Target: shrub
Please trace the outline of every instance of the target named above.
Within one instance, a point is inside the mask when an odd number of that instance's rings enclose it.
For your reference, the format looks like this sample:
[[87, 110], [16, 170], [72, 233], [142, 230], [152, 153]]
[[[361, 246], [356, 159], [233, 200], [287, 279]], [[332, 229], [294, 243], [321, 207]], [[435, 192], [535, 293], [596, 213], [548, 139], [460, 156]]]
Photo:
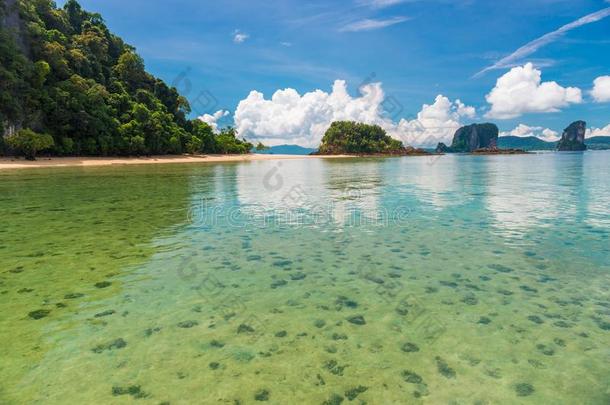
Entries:
[[48, 149], [54, 146], [54, 140], [49, 134], [39, 134], [29, 129], [23, 129], [10, 136], [6, 137], [6, 143], [18, 153], [22, 154], [29, 160], [35, 160], [37, 152]]

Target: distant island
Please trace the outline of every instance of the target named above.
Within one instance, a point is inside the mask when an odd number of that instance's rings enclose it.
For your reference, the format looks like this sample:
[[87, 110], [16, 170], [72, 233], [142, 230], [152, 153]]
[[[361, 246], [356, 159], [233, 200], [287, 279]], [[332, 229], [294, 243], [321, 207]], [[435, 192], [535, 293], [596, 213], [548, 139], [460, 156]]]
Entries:
[[378, 125], [371, 125], [349, 121], [337, 121], [332, 123], [330, 127], [325, 133], [318, 151], [313, 153], [317, 155], [364, 155], [397, 156], [429, 155], [430, 153], [424, 150], [411, 147], [405, 147], [402, 142], [387, 135], [386, 131]]
[[[573, 150], [568, 147], [570, 142], [565, 140], [561, 143], [560, 141], [546, 141], [534, 136], [525, 137], [511, 136], [499, 137], [498, 145], [502, 148], [517, 148], [529, 151], [568, 151]], [[581, 143], [589, 150], [610, 150], [610, 136], [599, 136], [588, 138], [581, 138]], [[582, 121], [577, 121], [564, 130], [562, 138], [570, 138], [574, 135], [570, 134], [575, 128], [577, 129], [579, 125], [574, 125], [580, 123], [580, 135], [586, 133], [586, 124]], [[584, 150], [581, 146], [577, 146], [576, 150]]]
[[454, 136], [453, 141], [450, 147], [443, 143], [439, 143], [436, 149], [436, 153], [462, 153], [485, 154], [519, 154], [528, 153], [523, 150], [517, 149], [502, 149], [498, 147], [499, 131], [497, 125], [490, 123], [474, 124], [463, 127], [457, 130]]

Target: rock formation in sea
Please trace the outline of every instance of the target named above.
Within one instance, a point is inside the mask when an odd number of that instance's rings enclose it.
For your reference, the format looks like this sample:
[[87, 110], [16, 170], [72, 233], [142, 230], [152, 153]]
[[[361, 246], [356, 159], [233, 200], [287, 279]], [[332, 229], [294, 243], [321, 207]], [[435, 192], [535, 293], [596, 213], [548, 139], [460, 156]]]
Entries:
[[585, 137], [587, 125], [585, 121], [577, 121], [572, 123], [569, 127], [564, 130], [562, 137], [558, 145], [558, 151], [583, 151], [587, 150], [587, 146], [585, 144]]
[[499, 134], [499, 128], [494, 124], [486, 123], [484, 124], [475, 124], [467, 126], [461, 128], [455, 133], [451, 147], [449, 147], [443, 143], [439, 143], [436, 151], [439, 153], [468, 153], [483, 149], [488, 150], [497, 150], [497, 146]]

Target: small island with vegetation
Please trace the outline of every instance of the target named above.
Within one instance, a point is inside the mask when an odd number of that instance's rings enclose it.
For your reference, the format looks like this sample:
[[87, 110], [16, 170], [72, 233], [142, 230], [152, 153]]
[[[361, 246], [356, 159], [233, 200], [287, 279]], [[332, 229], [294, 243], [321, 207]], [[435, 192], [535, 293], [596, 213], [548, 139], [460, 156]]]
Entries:
[[368, 156], [421, 156], [431, 154], [424, 150], [411, 147], [405, 147], [402, 142], [387, 135], [386, 131], [378, 125], [371, 125], [349, 121], [337, 121], [332, 123], [330, 127], [326, 132], [323, 138], [318, 152], [313, 153], [316, 155], [345, 155]]
[[436, 149], [437, 153], [468, 153], [480, 155], [513, 154], [526, 154], [526, 151], [519, 149], [502, 149], [498, 148], [499, 130], [496, 124], [489, 123], [482, 124], [474, 124], [460, 128], [456, 132], [453, 139], [452, 145], [449, 147], [443, 143], [439, 143]]

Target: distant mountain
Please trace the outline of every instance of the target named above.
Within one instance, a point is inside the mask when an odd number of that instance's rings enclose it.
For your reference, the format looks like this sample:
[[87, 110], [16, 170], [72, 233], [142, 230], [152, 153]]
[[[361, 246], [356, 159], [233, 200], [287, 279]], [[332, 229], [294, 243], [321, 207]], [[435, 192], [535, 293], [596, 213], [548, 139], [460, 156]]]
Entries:
[[263, 151], [258, 151], [254, 150], [254, 153], [264, 154], [287, 155], [308, 155], [316, 151], [318, 149], [306, 148], [296, 145], [280, 145], [271, 147], [267, 150]]
[[585, 140], [585, 142], [590, 150], [610, 150], [610, 136], [599, 136], [597, 137], [593, 137]]
[[[557, 150], [557, 142], [548, 142], [533, 136], [529, 137], [505, 136], [498, 139], [498, 147], [505, 149], [511, 148], [522, 149], [528, 151], [532, 151]], [[610, 150], [610, 136], [599, 136], [585, 139], [585, 143], [590, 150]]]
[[549, 142], [545, 141], [533, 136], [527, 137], [509, 136], [505, 136], [498, 139], [498, 147], [502, 149], [522, 149], [527, 151], [538, 150], [557, 150], [557, 142]]

